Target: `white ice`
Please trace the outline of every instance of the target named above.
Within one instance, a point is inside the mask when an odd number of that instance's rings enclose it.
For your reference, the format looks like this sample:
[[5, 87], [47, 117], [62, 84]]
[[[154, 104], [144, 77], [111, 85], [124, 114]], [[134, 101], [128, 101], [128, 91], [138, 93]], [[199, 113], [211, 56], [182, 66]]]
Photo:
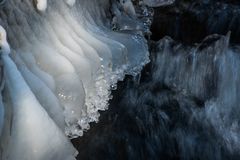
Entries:
[[[0, 148], [3, 148], [2, 157], [9, 160], [54, 160], [52, 159], [63, 160], [73, 159], [76, 155], [76, 151], [71, 144], [68, 138], [74, 138], [82, 135], [85, 130], [89, 129], [89, 123], [98, 121], [99, 115], [98, 111], [107, 109], [110, 96], [110, 90], [115, 87], [117, 81], [123, 79], [125, 74], [136, 75], [148, 61], [148, 51], [146, 40], [134, 30], [128, 33], [112, 31], [109, 25], [111, 20], [107, 19], [106, 13], [109, 9], [109, 0], [104, 0], [100, 1], [96, 0], [83, 0], [76, 2], [73, 0], [56, 0], [48, 1], [48, 7], [46, 0], [37, 0], [37, 9], [46, 12], [40, 13], [32, 7], [32, 1], [16, 2], [13, 0], [8, 0], [9, 5], [7, 9], [17, 16], [7, 16], [7, 14], [2, 14], [6, 17], [2, 20], [6, 23], [9, 42], [8, 45], [6, 32], [2, 27], [0, 28], [1, 38], [1, 56], [5, 73], [4, 77], [6, 84], [3, 94], [4, 100], [2, 104], [0, 102], [0, 132], [2, 128], [2, 135], [0, 138]], [[135, 14], [134, 7], [128, 14]], [[9, 43], [11, 47], [10, 51]]]
[[45, 11], [47, 7], [47, 0], [36, 0], [37, 5], [36, 3], [37, 7], [37, 9], [41, 11]]
[[65, 0], [66, 2], [69, 6], [73, 6], [76, 2], [76, 0]]

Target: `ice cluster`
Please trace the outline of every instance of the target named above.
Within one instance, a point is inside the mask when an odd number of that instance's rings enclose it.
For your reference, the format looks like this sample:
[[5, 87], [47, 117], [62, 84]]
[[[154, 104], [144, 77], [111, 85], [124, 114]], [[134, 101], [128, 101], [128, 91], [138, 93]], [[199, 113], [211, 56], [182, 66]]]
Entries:
[[[34, 0], [7, 0], [0, 12], [0, 24], [4, 27], [0, 28], [1, 62], [2, 84], [6, 83], [2, 91], [0, 105], [0, 159], [5, 160], [73, 160], [77, 153], [68, 138], [74, 138], [82, 135], [85, 130], [89, 129], [89, 123], [98, 121], [99, 115], [98, 111], [107, 109], [111, 89], [115, 89], [117, 81], [123, 79], [125, 74], [136, 75], [148, 61], [148, 49], [144, 34], [146, 34], [146, 18], [142, 22], [135, 10], [135, 5], [129, 0], [127, 5], [114, 0], [90, 0]], [[113, 30], [114, 23], [123, 27]]]

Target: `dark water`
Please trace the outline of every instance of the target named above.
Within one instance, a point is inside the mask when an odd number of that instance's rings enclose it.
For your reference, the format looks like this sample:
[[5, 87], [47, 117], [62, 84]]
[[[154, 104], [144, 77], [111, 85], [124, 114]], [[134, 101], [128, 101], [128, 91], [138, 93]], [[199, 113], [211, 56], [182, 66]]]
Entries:
[[240, 1], [236, 0], [176, 0], [175, 4], [167, 7], [157, 8], [155, 10], [154, 20], [152, 25], [152, 29], [153, 33], [152, 38], [154, 40], [158, 40], [162, 38], [167, 35], [171, 37], [176, 40], [186, 43], [190, 44], [196, 42], [201, 42], [203, 38], [211, 34], [215, 34], [216, 33], [221, 34], [225, 34], [229, 31], [232, 31], [234, 33], [231, 37], [231, 41], [234, 43], [240, 43], [239, 35], [240, 37], [240, 31], [239, 27], [240, 23]]
[[[73, 143], [79, 151], [78, 159], [138, 159], [203, 160], [240, 160], [240, 108], [239, 104], [240, 94], [240, 47], [238, 46], [239, 38], [240, 11], [239, 1], [205, 1], [179, 1], [173, 6], [155, 9], [155, 19], [152, 28], [154, 41], [149, 42], [151, 57], [151, 61], [144, 69], [139, 77], [126, 77], [124, 81], [118, 83], [118, 89], [112, 92], [113, 98], [110, 102], [109, 110], [101, 113], [100, 121], [91, 125], [91, 129], [87, 132], [81, 138], [73, 140]], [[218, 33], [223, 35], [211, 35], [214, 33]], [[165, 36], [170, 35], [173, 39]], [[230, 37], [229, 29], [232, 32]]]

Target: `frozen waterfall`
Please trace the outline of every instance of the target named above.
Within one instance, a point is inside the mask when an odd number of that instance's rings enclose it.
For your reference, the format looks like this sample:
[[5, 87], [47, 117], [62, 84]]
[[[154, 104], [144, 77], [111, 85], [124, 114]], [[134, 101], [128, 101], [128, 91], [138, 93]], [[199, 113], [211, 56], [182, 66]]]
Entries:
[[4, 27], [0, 27], [1, 60], [3, 65], [2, 70], [2, 84], [6, 83], [2, 93], [2, 101], [0, 101], [0, 159], [5, 160], [73, 160], [77, 153], [68, 138], [81, 136], [84, 130], [89, 129], [89, 122], [98, 121], [99, 115], [98, 111], [107, 109], [111, 89], [114, 89], [117, 81], [123, 79], [125, 74], [136, 75], [148, 61], [148, 46], [143, 34], [148, 32], [148, 22], [152, 14], [146, 14], [138, 18], [144, 8], [144, 4], [140, 7], [130, 1], [128, 4], [118, 2], [114, 0], [37, 0], [9, 0], [1, 3], [0, 18], [0, 24]]

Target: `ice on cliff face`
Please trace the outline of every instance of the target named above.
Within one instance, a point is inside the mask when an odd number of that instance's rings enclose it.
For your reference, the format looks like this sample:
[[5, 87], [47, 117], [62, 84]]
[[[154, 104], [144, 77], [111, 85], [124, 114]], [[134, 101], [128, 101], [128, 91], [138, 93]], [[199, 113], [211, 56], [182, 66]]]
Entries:
[[[80, 0], [76, 1], [66, 0], [54, 0], [50, 1], [42, 0], [37, 0], [35, 6], [31, 0], [9, 0], [4, 3], [4, 9], [0, 11], [0, 23], [4, 28], [0, 27], [1, 39], [1, 59], [3, 64], [5, 88], [2, 94], [2, 100], [0, 104], [0, 136], [0, 155], [1, 159], [18, 160], [67, 160], [74, 159], [77, 153], [67, 137], [73, 138], [82, 135], [84, 130], [89, 129], [89, 123], [98, 120], [99, 115], [98, 111], [107, 109], [111, 89], [115, 87], [117, 81], [123, 79], [125, 74], [136, 75], [148, 61], [148, 47], [142, 33], [141, 22], [123, 12], [121, 4], [116, 1], [111, 2], [116, 6], [113, 10], [121, 14], [115, 15], [108, 12], [111, 7], [109, 0]], [[111, 29], [113, 24], [111, 20], [113, 16], [118, 16], [117, 24], [124, 24], [125, 28], [119, 27], [116, 32]], [[137, 23], [140, 25], [134, 26], [130, 26]]]

